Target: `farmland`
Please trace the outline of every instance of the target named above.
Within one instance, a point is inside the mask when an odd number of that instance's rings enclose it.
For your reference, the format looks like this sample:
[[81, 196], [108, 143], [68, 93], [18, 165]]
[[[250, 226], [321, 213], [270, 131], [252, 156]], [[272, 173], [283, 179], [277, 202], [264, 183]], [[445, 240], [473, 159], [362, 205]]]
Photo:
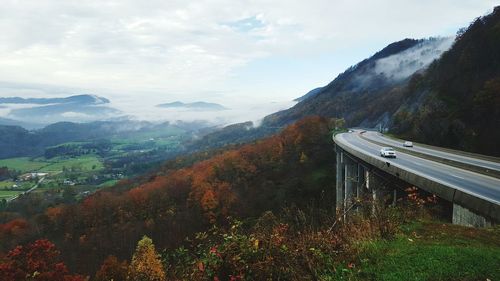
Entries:
[[69, 142], [45, 148], [44, 154], [33, 157], [19, 157], [4, 159], [0, 159], [0, 167], [6, 167], [10, 173], [10, 177], [0, 181], [0, 200], [12, 197], [32, 187], [36, 183], [35, 179], [26, 179], [32, 173], [38, 173], [47, 174], [44, 181], [34, 193], [42, 193], [48, 191], [62, 195], [65, 190], [72, 189], [75, 198], [81, 198], [82, 194], [87, 194], [101, 188], [112, 186], [121, 179], [135, 175], [156, 167], [164, 160], [175, 155], [180, 149], [183, 135], [174, 135], [169, 130], [168, 134], [155, 132], [154, 134], [143, 132], [139, 134], [133, 134], [125, 138], [114, 138], [89, 141]]
[[38, 158], [31, 158], [25, 157], [5, 159], [0, 160], [0, 167], [6, 167], [10, 170], [18, 171], [22, 173], [31, 172], [57, 172], [72, 167], [77, 167], [83, 170], [102, 169], [103, 167], [102, 163], [98, 157], [94, 155], [84, 155], [86, 156], [74, 157], [60, 157], [53, 159], [46, 159], [42, 157]]

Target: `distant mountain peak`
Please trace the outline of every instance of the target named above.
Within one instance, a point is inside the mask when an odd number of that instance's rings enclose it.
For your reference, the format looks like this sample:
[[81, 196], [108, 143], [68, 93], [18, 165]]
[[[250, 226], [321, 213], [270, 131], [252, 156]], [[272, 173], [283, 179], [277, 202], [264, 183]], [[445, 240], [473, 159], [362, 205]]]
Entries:
[[32, 98], [10, 97], [0, 98], [0, 104], [40, 104], [38, 105], [55, 104], [78, 103], [84, 105], [89, 105], [106, 104], [111, 102], [107, 99], [96, 95], [86, 94], [82, 94], [80, 95], [74, 95], [66, 97], [46, 98]]
[[210, 111], [226, 110], [227, 108], [221, 105], [216, 103], [212, 103], [201, 101], [194, 102], [190, 103], [185, 103], [180, 101], [176, 101], [174, 102], [159, 104], [158, 103], [157, 107], [164, 108], [178, 108], [191, 110]]
[[[84, 122], [107, 118], [111, 116], [115, 116], [121, 112], [109, 106], [110, 101], [106, 98], [90, 94], [81, 94], [66, 97], [44, 98], [30, 98], [14, 97], [0, 98], [0, 105], [4, 104], [9, 110], [6, 117], [17, 122], [41, 124], [48, 124], [61, 121]], [[3, 123], [13, 123], [5, 119]], [[16, 106], [22, 104], [22, 107]]]
[[84, 94], [82, 95], [75, 95], [65, 98], [65, 100], [75, 102], [85, 103], [92, 104], [106, 104], [111, 102], [107, 99], [103, 97], [102, 97], [96, 95]]
[[299, 102], [303, 101], [309, 98], [311, 98], [315, 96], [320, 93], [323, 88], [324, 87], [318, 87], [310, 91], [304, 95], [298, 98], [294, 99], [294, 101]]

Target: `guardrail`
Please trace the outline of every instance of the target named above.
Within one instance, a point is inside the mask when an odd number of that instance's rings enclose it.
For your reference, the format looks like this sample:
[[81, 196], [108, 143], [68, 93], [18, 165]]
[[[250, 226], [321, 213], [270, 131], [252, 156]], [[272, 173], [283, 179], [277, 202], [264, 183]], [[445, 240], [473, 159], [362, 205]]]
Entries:
[[[459, 168], [479, 173], [497, 178], [500, 178], [500, 171], [474, 165], [442, 157], [441, 156], [431, 155], [420, 152], [402, 147], [390, 146], [397, 151], [405, 153], [432, 161], [441, 163]], [[360, 136], [365, 140], [378, 145], [383, 146], [388, 146], [388, 144], [380, 142], [364, 137], [363, 134], [365, 132], [360, 132]]]
[[456, 187], [448, 185], [441, 181], [404, 167], [394, 163], [387, 166], [387, 162], [380, 159], [369, 154], [358, 151], [355, 147], [347, 143], [338, 140], [338, 136], [334, 136], [333, 139], [336, 145], [337, 145], [343, 150], [366, 163], [389, 174], [429, 192], [435, 194], [439, 197], [450, 202], [455, 203], [474, 211], [482, 215], [490, 217], [496, 221], [500, 221], [500, 205], [485, 198], [468, 193]]

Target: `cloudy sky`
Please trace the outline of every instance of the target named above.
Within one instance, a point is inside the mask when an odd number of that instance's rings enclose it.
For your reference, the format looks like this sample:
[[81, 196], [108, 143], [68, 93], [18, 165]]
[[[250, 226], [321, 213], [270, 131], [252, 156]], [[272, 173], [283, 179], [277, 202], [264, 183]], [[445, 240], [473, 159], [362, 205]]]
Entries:
[[230, 107], [244, 107], [249, 104], [264, 111], [276, 109], [313, 88], [326, 84], [347, 67], [369, 56], [389, 43], [408, 37], [414, 38], [454, 35], [459, 28], [466, 26], [476, 17], [489, 13], [500, 0], [310, 0], [257, 0], [253, 1], [219, 0], [194, 1], [178, 0], [2, 0], [0, 7], [0, 96], [55, 96], [76, 93], [91, 93], [107, 97], [123, 108], [145, 109], [147, 105], [180, 100], [187, 102], [201, 100], [220, 103]]

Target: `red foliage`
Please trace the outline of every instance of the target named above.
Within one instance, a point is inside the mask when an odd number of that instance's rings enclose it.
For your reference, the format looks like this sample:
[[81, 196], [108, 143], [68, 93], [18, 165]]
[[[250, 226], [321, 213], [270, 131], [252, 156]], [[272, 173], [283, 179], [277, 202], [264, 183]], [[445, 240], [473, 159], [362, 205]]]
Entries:
[[85, 277], [78, 275], [70, 275], [65, 264], [60, 261], [59, 252], [53, 243], [45, 239], [42, 239], [26, 246], [18, 246], [9, 252], [4, 260], [0, 265], [0, 279], [5, 281], [24, 280], [55, 281], [84, 281]]
[[[38, 235], [35, 230], [61, 241], [60, 248], [66, 254], [76, 255], [85, 262], [71, 265], [84, 272], [95, 272], [99, 267], [98, 262], [103, 253], [116, 255], [122, 258], [130, 255], [131, 250], [129, 246], [147, 231], [152, 234], [161, 247], [170, 246], [206, 226], [207, 222], [223, 221], [229, 216], [258, 214], [264, 210], [276, 208], [287, 199], [291, 202], [302, 202], [305, 196], [312, 196], [322, 185], [318, 184], [307, 190], [298, 187], [303, 184], [299, 179], [307, 172], [313, 171], [318, 165], [335, 158], [330, 157], [331, 145], [328, 120], [318, 117], [310, 117], [286, 128], [278, 135], [230, 150], [225, 151], [207, 160], [196, 162], [193, 166], [176, 170], [165, 170], [147, 179], [142, 177], [143, 182], [134, 186], [133, 181], [123, 181], [113, 188], [100, 191], [84, 199], [82, 203], [78, 204], [50, 208], [36, 220], [31, 220], [32, 228], [23, 220], [13, 221], [0, 226], [0, 245], [6, 250], [19, 243], [9, 241], [25, 241]], [[277, 229], [276, 240], [281, 235]], [[23, 236], [23, 232], [28, 232], [29, 236]], [[207, 221], [199, 220], [202, 215]]]

